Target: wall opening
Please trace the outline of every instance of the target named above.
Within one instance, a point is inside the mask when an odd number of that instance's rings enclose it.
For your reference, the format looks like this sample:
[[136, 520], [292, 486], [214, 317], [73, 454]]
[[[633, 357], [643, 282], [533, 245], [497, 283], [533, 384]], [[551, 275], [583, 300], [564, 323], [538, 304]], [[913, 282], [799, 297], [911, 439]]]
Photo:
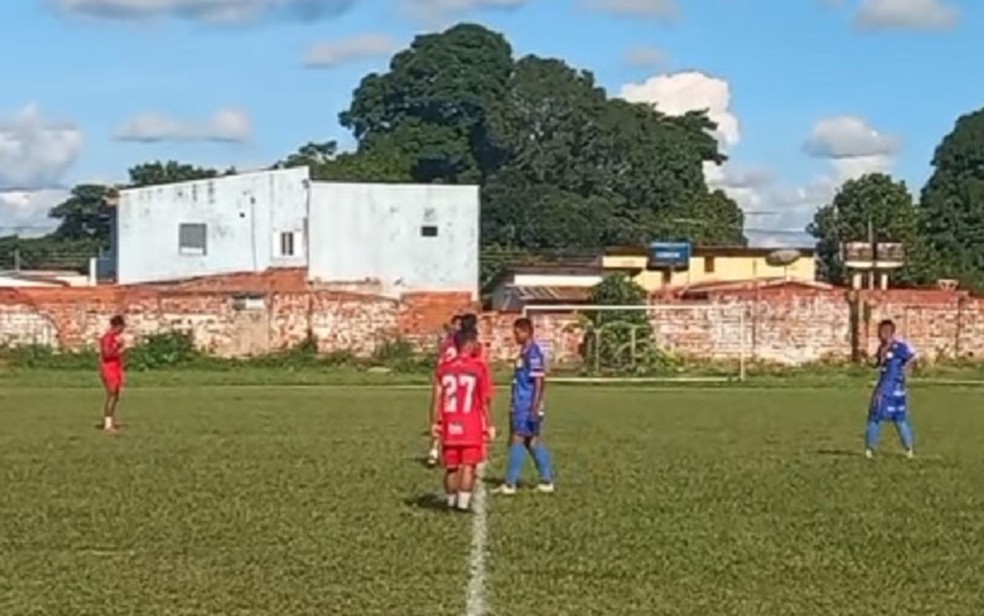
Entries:
[[207, 254], [207, 225], [202, 223], [181, 223], [179, 226], [179, 254], [187, 256], [203, 256]]
[[423, 237], [433, 238], [438, 236], [438, 227], [434, 225], [425, 225], [421, 227], [420, 234]]

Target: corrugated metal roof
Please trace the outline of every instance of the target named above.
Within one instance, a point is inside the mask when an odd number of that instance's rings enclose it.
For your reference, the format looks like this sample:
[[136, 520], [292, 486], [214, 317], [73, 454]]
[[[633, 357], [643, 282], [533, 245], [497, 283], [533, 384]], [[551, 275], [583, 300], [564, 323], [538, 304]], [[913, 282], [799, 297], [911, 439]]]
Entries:
[[580, 302], [587, 301], [590, 297], [590, 287], [535, 286], [517, 286], [512, 288], [518, 300], [525, 302]]

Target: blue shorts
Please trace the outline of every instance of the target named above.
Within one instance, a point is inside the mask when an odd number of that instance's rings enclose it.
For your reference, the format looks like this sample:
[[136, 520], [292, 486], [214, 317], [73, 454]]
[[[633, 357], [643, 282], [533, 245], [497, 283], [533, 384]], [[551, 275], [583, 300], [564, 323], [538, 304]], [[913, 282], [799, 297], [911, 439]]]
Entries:
[[529, 410], [525, 410], [520, 412], [514, 411], [511, 417], [511, 428], [514, 435], [528, 438], [539, 436], [541, 429], [543, 420], [542, 416]]
[[908, 412], [908, 401], [906, 391], [896, 391], [886, 394], [875, 393], [875, 398], [872, 404], [869, 415], [869, 420], [881, 422], [901, 422], [907, 420]]

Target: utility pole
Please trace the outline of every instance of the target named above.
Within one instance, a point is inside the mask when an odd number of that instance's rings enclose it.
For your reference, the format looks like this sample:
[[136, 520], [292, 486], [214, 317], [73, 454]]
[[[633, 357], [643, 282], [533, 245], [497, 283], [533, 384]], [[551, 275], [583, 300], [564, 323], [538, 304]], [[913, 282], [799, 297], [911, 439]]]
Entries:
[[872, 259], [871, 270], [869, 274], [869, 289], [873, 291], [876, 287], [875, 280], [878, 271], [877, 264], [877, 248], [876, 244], [872, 218], [869, 216], [867, 225], [868, 235], [868, 241], [870, 246]]

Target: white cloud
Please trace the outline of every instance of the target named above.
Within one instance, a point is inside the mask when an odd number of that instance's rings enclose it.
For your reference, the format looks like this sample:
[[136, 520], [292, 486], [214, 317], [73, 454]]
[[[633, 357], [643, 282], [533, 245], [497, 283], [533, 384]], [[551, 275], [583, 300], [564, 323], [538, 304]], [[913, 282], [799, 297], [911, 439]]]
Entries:
[[355, 0], [47, 0], [59, 11], [68, 14], [108, 19], [129, 20], [169, 18], [218, 22], [242, 22], [267, 17], [283, 16], [308, 21], [335, 16], [345, 13], [355, 5]]
[[36, 191], [14, 191], [0, 192], [0, 236], [16, 234], [27, 237], [44, 235], [54, 229], [58, 222], [48, 217], [48, 213], [50, 209], [67, 198], [69, 191], [59, 190], [38, 190]]
[[664, 65], [668, 60], [667, 54], [662, 50], [656, 48], [644, 46], [640, 46], [628, 50], [625, 54], [624, 58], [626, 63], [632, 66], [647, 67], [656, 67]]
[[399, 0], [411, 15], [419, 19], [430, 22], [438, 22], [460, 14], [476, 10], [512, 10], [519, 9], [527, 4], [532, 0]]
[[315, 44], [308, 50], [305, 63], [308, 67], [321, 68], [335, 67], [340, 65], [365, 59], [391, 55], [401, 46], [390, 37], [383, 35], [365, 35], [342, 40]]
[[585, 0], [583, 4], [587, 9], [601, 11], [622, 16], [649, 19], [667, 22], [675, 20], [679, 15], [679, 7], [676, 0]]
[[864, 119], [854, 116], [836, 116], [817, 121], [803, 144], [804, 149], [811, 157], [828, 160], [836, 172], [836, 178], [841, 181], [854, 178], [869, 172], [881, 172], [889, 170], [901, 148], [901, 141], [896, 137], [882, 133], [869, 125]]
[[252, 125], [249, 116], [243, 111], [229, 108], [220, 110], [206, 121], [200, 121], [174, 118], [160, 113], [150, 112], [138, 115], [124, 123], [117, 131], [117, 139], [124, 141], [147, 142], [180, 141], [245, 142], [251, 137]]
[[822, 119], [816, 122], [804, 143], [804, 150], [813, 157], [837, 159], [882, 156], [892, 156], [898, 153], [901, 147], [901, 141], [893, 136], [884, 134], [873, 128], [862, 117], [843, 115]]
[[855, 25], [860, 28], [870, 30], [945, 30], [955, 27], [961, 15], [958, 9], [944, 0], [864, 0], [854, 18]]
[[741, 137], [739, 120], [731, 110], [731, 87], [727, 81], [696, 71], [687, 71], [653, 77], [640, 84], [626, 84], [622, 88], [619, 96], [631, 102], [641, 102], [653, 104], [659, 111], [671, 115], [681, 115], [689, 111], [706, 110], [709, 116], [718, 126], [716, 135], [723, 146], [732, 146], [738, 143]]
[[8, 119], [0, 119], [0, 189], [30, 190], [58, 186], [66, 173], [75, 163], [83, 146], [83, 137], [79, 127], [69, 122], [53, 121], [44, 117], [37, 106], [28, 105]]

